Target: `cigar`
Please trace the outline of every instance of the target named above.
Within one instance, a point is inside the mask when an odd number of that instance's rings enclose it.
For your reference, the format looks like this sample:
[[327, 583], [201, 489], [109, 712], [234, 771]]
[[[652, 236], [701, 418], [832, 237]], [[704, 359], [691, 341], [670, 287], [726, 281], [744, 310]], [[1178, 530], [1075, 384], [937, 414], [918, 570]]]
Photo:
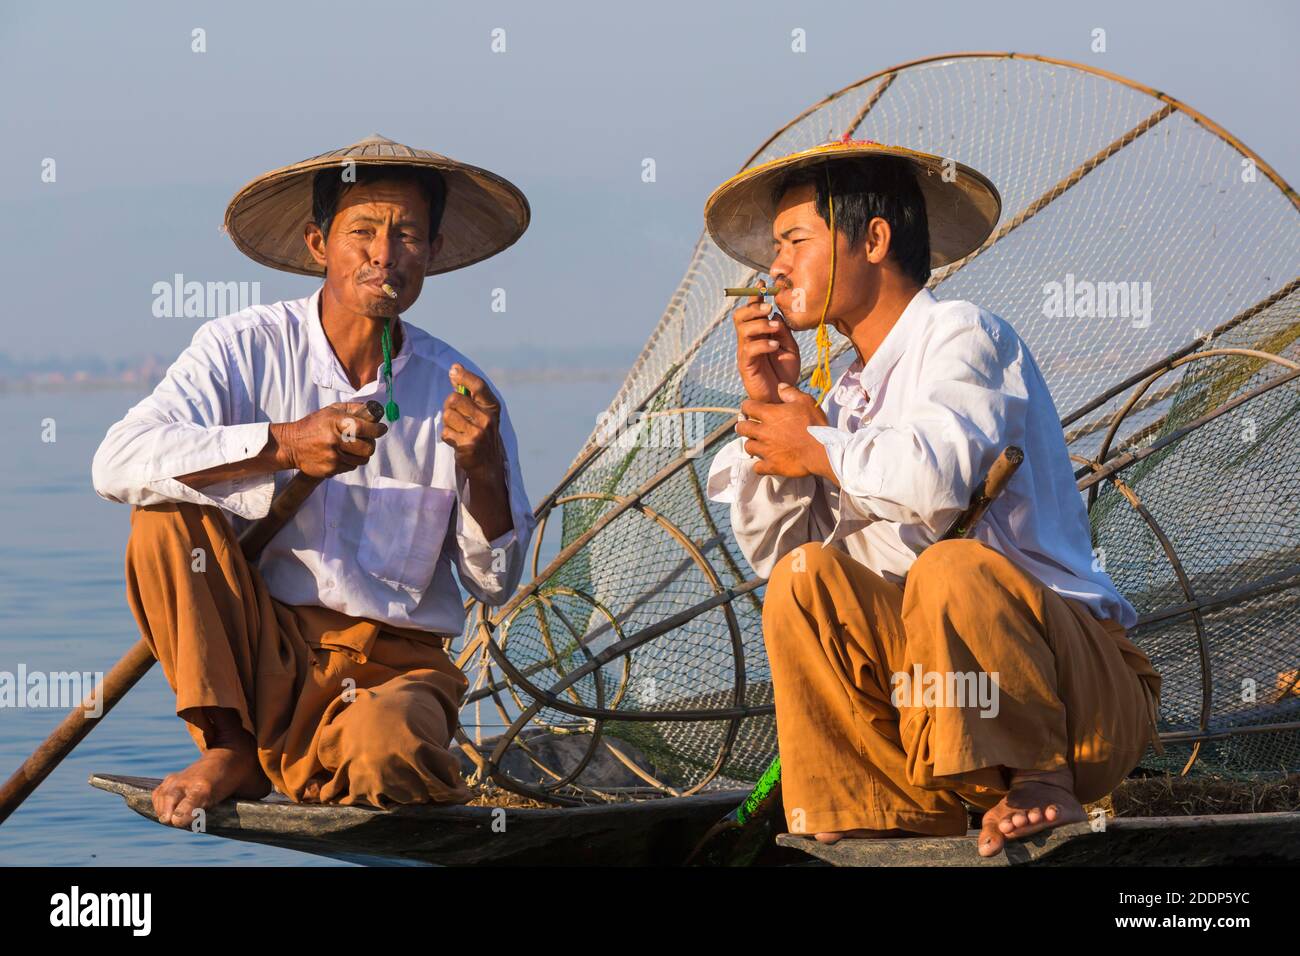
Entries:
[[383, 292], [391, 299], [398, 299], [398, 294], [388, 283], [384, 283], [381, 287]]
[[728, 297], [745, 297], [774, 295], [786, 288], [790, 288], [790, 282], [782, 275], [770, 287], [763, 284], [757, 286], [737, 287], [724, 288], [724, 295]]

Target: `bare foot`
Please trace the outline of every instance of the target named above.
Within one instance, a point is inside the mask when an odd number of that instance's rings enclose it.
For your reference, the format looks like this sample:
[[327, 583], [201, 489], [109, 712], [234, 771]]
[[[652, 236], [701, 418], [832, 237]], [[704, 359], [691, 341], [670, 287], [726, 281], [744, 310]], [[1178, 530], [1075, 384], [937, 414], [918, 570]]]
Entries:
[[833, 844], [844, 838], [857, 839], [874, 839], [900, 837], [914, 835], [900, 829], [893, 829], [877, 830], [860, 828], [843, 831], [830, 831], [815, 833], [815, 839], [819, 842], [826, 844]]
[[1067, 767], [1056, 771], [1012, 771], [1011, 789], [998, 804], [984, 814], [978, 848], [981, 857], [991, 857], [1002, 851], [1007, 840], [1019, 839], [1047, 829], [1088, 819], [1085, 812], [1073, 792], [1073, 775]]
[[206, 809], [229, 797], [259, 799], [269, 793], [271, 786], [260, 766], [254, 739], [238, 724], [237, 717], [232, 727], [228, 718], [220, 717], [213, 721], [213, 729], [207, 733], [209, 748], [192, 764], [178, 773], [168, 775], [152, 793], [153, 805], [159, 822], [180, 828], [190, 828], [196, 809]]

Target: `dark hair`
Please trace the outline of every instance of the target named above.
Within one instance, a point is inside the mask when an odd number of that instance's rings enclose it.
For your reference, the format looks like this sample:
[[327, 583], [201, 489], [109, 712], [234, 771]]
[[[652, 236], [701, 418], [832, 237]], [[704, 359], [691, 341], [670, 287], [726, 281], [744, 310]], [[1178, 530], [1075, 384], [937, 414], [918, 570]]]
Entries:
[[327, 239], [332, 221], [336, 214], [338, 200], [345, 187], [382, 181], [413, 182], [421, 186], [429, 199], [429, 235], [431, 239], [438, 234], [446, 202], [446, 184], [442, 175], [435, 169], [393, 165], [357, 164], [353, 169], [356, 181], [344, 181], [340, 169], [328, 168], [317, 173], [313, 179], [312, 219]]
[[890, 255], [904, 274], [923, 286], [930, 277], [930, 243], [924, 198], [910, 164], [903, 158], [888, 156], [836, 159], [825, 166], [802, 167], [791, 172], [778, 182], [772, 192], [772, 200], [777, 203], [785, 193], [794, 188], [811, 185], [816, 189], [815, 206], [820, 217], [830, 225], [827, 189], [827, 169], [835, 201], [835, 227], [853, 245], [864, 239], [870, 221], [879, 216], [891, 226]]

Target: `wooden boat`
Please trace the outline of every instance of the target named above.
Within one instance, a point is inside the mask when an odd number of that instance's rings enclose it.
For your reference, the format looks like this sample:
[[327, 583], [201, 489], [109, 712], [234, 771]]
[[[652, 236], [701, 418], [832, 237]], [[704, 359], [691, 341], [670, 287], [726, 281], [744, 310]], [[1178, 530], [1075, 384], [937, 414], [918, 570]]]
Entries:
[[1008, 844], [1005, 852], [985, 859], [977, 853], [978, 830], [972, 830], [964, 837], [920, 837], [892, 840], [846, 840], [827, 845], [804, 836], [780, 834], [777, 845], [797, 850], [833, 866], [852, 867], [965, 866], [1162, 866], [1293, 865], [1300, 862], [1300, 811], [1168, 817], [1122, 818], [1108, 820], [1104, 830], [1094, 830], [1089, 822], [1070, 824]]
[[[382, 810], [346, 806], [295, 804], [277, 794], [262, 800], [228, 800], [208, 810], [206, 821], [207, 834], [285, 848], [351, 862], [373, 864], [646, 866], [679, 864], [707, 830], [743, 798], [744, 791], [721, 790], [685, 797], [566, 808], [528, 809], [456, 806], [411, 806]], [[156, 823], [150, 795], [160, 779], [95, 773], [88, 780], [93, 787], [120, 795], [131, 809]]]
[[[374, 865], [511, 865], [620, 866], [679, 865], [706, 830], [745, 796], [743, 791], [719, 790], [682, 798], [653, 799], [586, 807], [522, 809], [483, 807], [402, 807], [389, 810], [292, 803], [277, 794], [263, 800], [227, 800], [207, 812], [206, 832], [212, 835], [296, 850], [349, 862]], [[986, 860], [977, 854], [975, 828], [964, 837], [919, 837], [885, 840], [848, 840], [828, 846], [803, 836], [779, 834], [770, 863], [819, 862], [839, 867], [1048, 865], [1053, 866], [1148, 866], [1275, 865], [1300, 863], [1300, 811], [1108, 819], [1103, 831], [1084, 821], [1008, 844], [1007, 852]], [[94, 773], [90, 785], [121, 796], [130, 808], [155, 823], [150, 795], [159, 779]]]

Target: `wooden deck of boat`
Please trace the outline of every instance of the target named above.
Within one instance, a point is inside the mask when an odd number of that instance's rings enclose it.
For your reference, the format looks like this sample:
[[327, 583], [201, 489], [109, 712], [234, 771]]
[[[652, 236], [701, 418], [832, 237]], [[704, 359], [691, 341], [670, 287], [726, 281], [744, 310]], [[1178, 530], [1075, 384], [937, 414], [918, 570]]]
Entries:
[[1007, 844], [1006, 852], [986, 859], [977, 853], [978, 830], [972, 830], [964, 837], [919, 837], [875, 840], [847, 839], [834, 844], [821, 844], [810, 837], [786, 834], [776, 837], [779, 845], [799, 850], [832, 866], [867, 867], [1040, 865], [1063, 866], [1161, 866], [1290, 865], [1300, 862], [1300, 811], [1193, 816], [1118, 818], [1107, 819], [1105, 829], [1094, 831], [1088, 822], [1073, 823]]
[[[450, 865], [673, 865], [682, 861], [705, 831], [739, 803], [745, 791], [716, 791], [693, 796], [574, 808], [528, 809], [455, 806], [404, 806], [386, 810], [333, 805], [295, 804], [277, 794], [262, 800], [227, 800], [208, 810], [204, 828], [208, 834], [297, 850], [349, 861], [369, 863], [399, 862]], [[156, 823], [150, 795], [159, 779], [92, 773], [90, 785], [122, 796], [131, 809]]]
[[[458, 806], [406, 806], [387, 810], [331, 805], [295, 804], [276, 794], [261, 801], [228, 800], [207, 811], [207, 834], [282, 847], [354, 862], [460, 865], [679, 865], [706, 830], [740, 802], [745, 791], [718, 791], [687, 797], [574, 808], [505, 809]], [[977, 829], [962, 837], [919, 837], [878, 840], [846, 840], [827, 846], [805, 836], [781, 834], [777, 846], [806, 853], [809, 862], [851, 867], [1052, 865], [1057, 866], [1132, 866], [1293, 865], [1300, 862], [1300, 811], [1165, 817], [1109, 818], [1103, 831], [1083, 821], [1009, 843], [1005, 852], [987, 860], [977, 855]], [[89, 782], [95, 787], [122, 796], [130, 808], [155, 823], [150, 795], [159, 779], [94, 773]]]

